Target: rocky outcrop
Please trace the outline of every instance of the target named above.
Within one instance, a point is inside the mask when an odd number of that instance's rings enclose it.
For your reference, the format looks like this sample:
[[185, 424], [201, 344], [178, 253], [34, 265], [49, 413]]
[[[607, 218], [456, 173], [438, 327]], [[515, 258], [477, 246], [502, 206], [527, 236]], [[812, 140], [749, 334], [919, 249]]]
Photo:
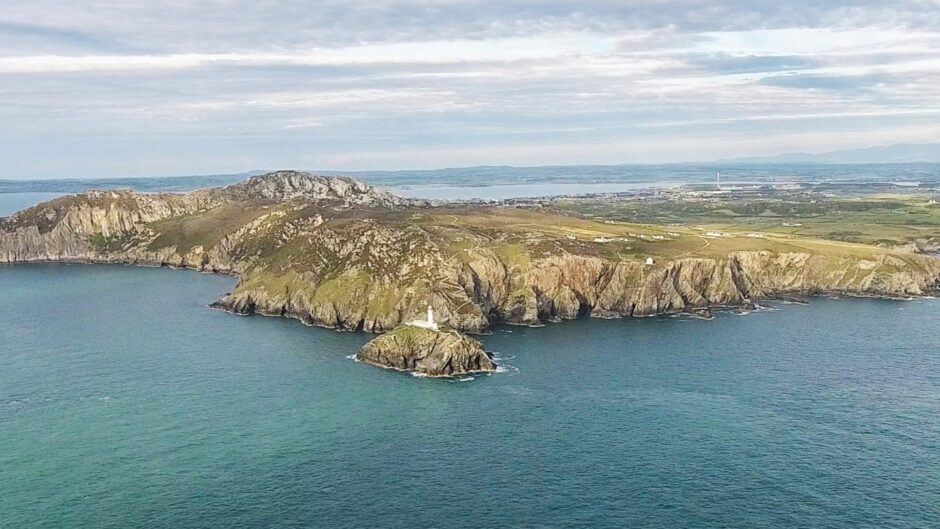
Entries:
[[214, 199], [202, 193], [183, 195], [161, 194], [144, 194], [123, 190], [110, 191], [94, 191], [78, 195], [62, 197], [36, 206], [0, 220], [0, 262], [79, 260], [98, 260], [104, 256], [96, 244], [105, 245], [108, 241], [145, 235], [140, 229], [143, 225], [172, 217], [183, 216], [214, 205]]
[[372, 340], [363, 346], [356, 356], [357, 360], [382, 367], [418, 373], [423, 375], [437, 377], [449, 377], [484, 372], [496, 371], [496, 366], [489, 355], [485, 352], [481, 343], [454, 330], [435, 330], [403, 325]]
[[306, 172], [290, 171], [278, 171], [256, 176], [239, 183], [223, 188], [222, 192], [243, 199], [261, 198], [277, 201], [285, 201], [297, 198], [313, 201], [336, 201], [348, 206], [354, 205], [376, 207], [394, 207], [427, 205], [426, 201], [401, 197], [373, 187], [361, 181], [346, 177], [332, 177], [315, 175]]
[[940, 236], [936, 237], [917, 238], [912, 244], [913, 248], [909, 251], [926, 254], [940, 256]]

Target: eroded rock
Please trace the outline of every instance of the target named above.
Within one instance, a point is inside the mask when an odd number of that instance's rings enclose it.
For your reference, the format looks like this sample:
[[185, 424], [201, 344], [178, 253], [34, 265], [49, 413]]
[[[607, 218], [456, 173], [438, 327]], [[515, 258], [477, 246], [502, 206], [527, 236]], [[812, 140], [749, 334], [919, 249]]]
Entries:
[[407, 325], [402, 325], [389, 332], [380, 335], [363, 346], [356, 357], [359, 361], [382, 367], [418, 373], [429, 376], [445, 377], [496, 371], [495, 364], [480, 342], [452, 329], [435, 330]]

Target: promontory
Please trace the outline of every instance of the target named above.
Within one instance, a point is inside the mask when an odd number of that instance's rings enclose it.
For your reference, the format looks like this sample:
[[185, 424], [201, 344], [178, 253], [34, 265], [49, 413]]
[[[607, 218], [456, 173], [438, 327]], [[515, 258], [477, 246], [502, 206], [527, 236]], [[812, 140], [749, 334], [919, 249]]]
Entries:
[[238, 275], [236, 289], [215, 303], [232, 312], [287, 316], [320, 326], [382, 333], [421, 316], [430, 302], [440, 324], [459, 331], [479, 333], [498, 323], [533, 325], [583, 316], [610, 318], [688, 311], [707, 307], [740, 305], [771, 297], [794, 294], [832, 294], [897, 297], [919, 296], [935, 292], [940, 284], [940, 260], [902, 249], [800, 236], [738, 232], [713, 233], [691, 225], [661, 225], [587, 218], [539, 204], [436, 203], [399, 197], [356, 180], [280, 170], [229, 186], [180, 194], [135, 192], [127, 190], [95, 191], [61, 197], [0, 219], [0, 263], [71, 261], [165, 265]]

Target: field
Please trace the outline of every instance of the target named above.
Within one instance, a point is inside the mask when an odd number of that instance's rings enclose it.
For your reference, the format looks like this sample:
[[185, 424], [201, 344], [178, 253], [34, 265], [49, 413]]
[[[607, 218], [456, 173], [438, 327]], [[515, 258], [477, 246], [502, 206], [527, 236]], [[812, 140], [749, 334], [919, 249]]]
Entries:
[[[776, 246], [817, 247], [821, 244], [840, 246], [846, 250], [858, 245], [870, 245], [885, 248], [931, 251], [940, 245], [940, 208], [935, 190], [916, 189], [906, 192], [896, 189], [886, 193], [881, 185], [873, 189], [853, 185], [846, 190], [804, 188], [781, 190], [763, 188], [723, 192], [682, 191], [672, 190], [627, 197], [559, 199], [552, 202], [552, 208], [586, 218], [664, 226], [677, 233], [690, 233], [710, 243], [693, 253], [707, 253], [729, 247], [743, 249], [772, 242]], [[741, 239], [752, 239], [760, 242], [749, 243]]]

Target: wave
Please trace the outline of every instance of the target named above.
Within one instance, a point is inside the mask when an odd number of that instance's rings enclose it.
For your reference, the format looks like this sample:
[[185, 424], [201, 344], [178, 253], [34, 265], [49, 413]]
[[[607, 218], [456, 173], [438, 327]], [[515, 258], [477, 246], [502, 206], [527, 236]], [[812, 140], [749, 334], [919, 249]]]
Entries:
[[517, 374], [520, 372], [519, 368], [510, 364], [497, 364], [495, 374], [507, 374], [510, 376]]

